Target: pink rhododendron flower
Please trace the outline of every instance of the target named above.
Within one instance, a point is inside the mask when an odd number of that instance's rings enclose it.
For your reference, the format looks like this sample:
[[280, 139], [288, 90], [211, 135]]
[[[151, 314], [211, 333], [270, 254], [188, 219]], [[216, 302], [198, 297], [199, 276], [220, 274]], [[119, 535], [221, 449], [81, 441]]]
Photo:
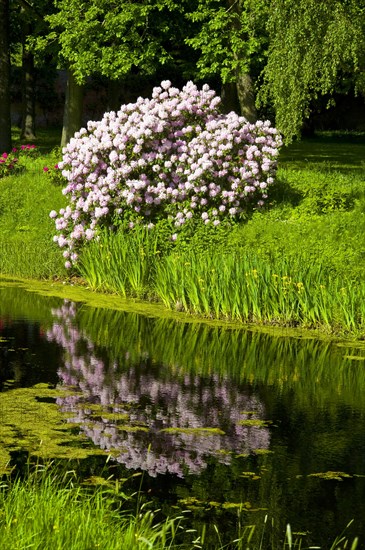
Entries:
[[268, 121], [259, 121], [254, 124], [234, 113], [223, 114], [219, 111], [220, 99], [206, 84], [200, 89], [191, 81], [180, 90], [174, 88], [168, 79], [152, 90], [152, 98], [139, 98], [136, 102], [121, 106], [120, 111], [106, 113], [101, 121], [91, 121], [74, 136], [63, 150], [63, 157], [58, 166], [68, 183], [62, 192], [69, 200], [67, 215], [65, 209], [54, 216], [56, 228], [61, 234], [57, 241], [64, 249], [77, 250], [87, 240], [96, 239], [100, 228], [111, 227], [118, 217], [127, 216], [129, 226], [132, 230], [137, 221], [151, 227], [162, 218], [170, 217], [175, 227], [179, 228], [194, 218], [216, 226], [225, 218], [237, 219], [248, 209], [257, 208], [267, 197], [267, 191], [274, 181], [278, 151], [281, 144], [281, 137]]

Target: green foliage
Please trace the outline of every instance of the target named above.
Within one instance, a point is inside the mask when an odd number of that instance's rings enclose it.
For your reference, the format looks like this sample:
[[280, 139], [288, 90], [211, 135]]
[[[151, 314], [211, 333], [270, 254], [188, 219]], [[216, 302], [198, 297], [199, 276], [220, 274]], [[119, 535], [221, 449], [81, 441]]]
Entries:
[[[254, 251], [247, 238], [241, 240], [247, 243], [245, 247], [240, 245], [239, 232], [223, 245], [223, 232], [213, 241], [214, 246], [209, 245], [209, 238], [204, 242], [202, 248], [191, 243], [187, 247], [184, 243], [175, 246], [173, 250], [160, 255], [157, 234], [140, 229], [135, 233], [104, 233], [98, 243], [91, 243], [82, 254], [80, 272], [91, 288], [119, 293], [124, 296], [146, 297], [161, 300], [168, 308], [218, 319], [226, 319], [252, 323], [319, 328], [339, 334], [363, 335], [365, 330], [365, 311], [364, 306], [365, 288], [361, 279], [355, 282], [353, 273], [347, 272], [348, 279], [344, 278], [344, 272], [336, 273], [337, 263], [316, 262], [319, 251], [305, 249], [298, 255], [297, 242], [291, 241], [292, 249], [288, 252], [279, 248], [273, 249], [269, 236], [267, 249], [262, 248]], [[281, 242], [286, 240], [283, 234]], [[338, 245], [335, 239], [333, 246]]]
[[54, 41], [58, 43], [61, 58], [72, 71], [79, 83], [84, 82], [86, 77], [94, 73], [98, 73], [112, 79], [116, 79], [129, 73], [136, 67], [144, 73], [151, 74], [159, 64], [164, 64], [172, 58], [167, 45], [173, 38], [170, 26], [172, 16], [179, 7], [178, 3], [168, 0], [131, 2], [126, 0], [114, 4], [107, 0], [94, 0], [86, 3], [73, 0], [55, 1], [56, 12], [45, 17], [51, 30], [45, 39], [39, 39], [36, 48], [41, 51]]
[[187, 18], [197, 25], [197, 29], [193, 36], [185, 40], [187, 44], [200, 51], [200, 57], [197, 64], [200, 77], [204, 78], [219, 75], [223, 83], [236, 81], [237, 73], [250, 73], [251, 58], [260, 51], [262, 41], [255, 31], [254, 20], [249, 0], [232, 1], [212, 0], [199, 0], [193, 12], [187, 13]]
[[[154, 512], [143, 506], [135, 513], [130, 513], [124, 505], [127, 498], [119, 481], [95, 476], [89, 480], [90, 484], [82, 486], [75, 479], [74, 472], [70, 471], [60, 475], [54, 475], [49, 465], [30, 473], [26, 479], [5, 478], [0, 491], [0, 503], [2, 511], [0, 518], [0, 545], [5, 550], [12, 550], [29, 547], [51, 549], [87, 550], [94, 548], [105, 550], [161, 550], [169, 548], [173, 550], [203, 548], [206, 541], [205, 530], [198, 537], [195, 529], [187, 530], [185, 526], [186, 520], [182, 515], [160, 521], [156, 519], [158, 511]], [[252, 550], [262, 550], [264, 542], [270, 537], [270, 531], [266, 516], [263, 524], [238, 525], [236, 539], [229, 544], [229, 548]], [[292, 533], [288, 523], [281, 548], [302, 548], [300, 534]], [[209, 546], [212, 550], [222, 550], [228, 547], [222, 540], [223, 531], [214, 523], [214, 537], [210, 537]], [[349, 548], [345, 530], [335, 540], [330, 549]], [[358, 538], [354, 538], [351, 550], [357, 549]], [[183, 544], [179, 543], [182, 532], [188, 540]], [[244, 507], [243, 502], [238, 511]]]
[[2, 512], [0, 519], [0, 545], [5, 550], [13, 550], [32, 546], [38, 548], [53, 549], [88, 550], [93, 547], [103, 550], [146, 550], [150, 548], [160, 550], [172, 546], [181, 518], [169, 519], [157, 524], [154, 513], [145, 508], [132, 515], [127, 509], [121, 509], [126, 499], [119, 482], [98, 478], [99, 485], [92, 489], [75, 484], [71, 471], [62, 476], [56, 477], [49, 470], [40, 468], [23, 481], [17, 478], [14, 482], [11, 478], [2, 485], [0, 492], [0, 504]]
[[[271, 203], [265, 211], [256, 211], [246, 222], [227, 227], [222, 225], [214, 230], [200, 223], [188, 223], [175, 243], [168, 240], [162, 227], [156, 226], [154, 252], [150, 252], [150, 273], [144, 280], [144, 290], [138, 294], [161, 300], [168, 307], [207, 316], [231, 318], [257, 322], [309, 326], [319, 326], [337, 332], [349, 331], [353, 334], [361, 334], [364, 320], [362, 304], [365, 250], [362, 245], [365, 228], [365, 204], [361, 166], [364, 147], [358, 142], [355, 156], [353, 143], [346, 144], [325, 137], [310, 148], [307, 143], [295, 144], [285, 152], [278, 174], [278, 182], [272, 194]], [[84, 262], [82, 274], [89, 282], [92, 269], [105, 286], [109, 280], [103, 267], [103, 249], [112, 257], [113, 238], [112, 234], [106, 248], [100, 247], [97, 253], [98, 263], [93, 263], [93, 253], [88, 257], [88, 268]], [[137, 255], [126, 250], [134, 245], [126, 238], [114, 248], [123, 247], [123, 257], [133, 258], [132, 262], [138, 263], [134, 269], [140, 269], [140, 262], [149, 254]], [[300, 287], [291, 285], [274, 289], [272, 275], [288, 277], [295, 283], [301, 283]], [[247, 281], [247, 273], [260, 272], [259, 280]], [[348, 166], [357, 164], [360, 170], [350, 172]], [[116, 262], [113, 270], [120, 279]], [[331, 153], [335, 159], [328, 163]], [[129, 295], [125, 289], [122, 295]]]
[[129, 296], [142, 298], [148, 295], [156, 262], [159, 256], [157, 236], [144, 227], [138, 226], [133, 232], [121, 231], [114, 233], [107, 231], [101, 234], [98, 240], [89, 243], [81, 253], [79, 272], [85, 279], [90, 287], [96, 290], [118, 292], [124, 297]]
[[[319, 323], [336, 331], [349, 331], [353, 334], [362, 333], [363, 315], [361, 302], [365, 256], [363, 237], [365, 230], [365, 199], [363, 187], [362, 164], [364, 147], [359, 140], [342, 141], [325, 136], [314, 141], [295, 144], [285, 150], [279, 163], [278, 181], [267, 208], [253, 213], [247, 221], [226, 227], [222, 224], [213, 230], [200, 222], [188, 223], [174, 243], [170, 238], [171, 228], [168, 221], [160, 222], [151, 232], [137, 225], [136, 231], [129, 234], [122, 223], [115, 233], [106, 231], [98, 242], [84, 248], [80, 271], [92, 288], [124, 295], [162, 301], [171, 308], [211, 316], [267, 323], [315, 326]], [[60, 188], [52, 184], [42, 167], [56, 163], [58, 153], [54, 151], [47, 156], [27, 160], [24, 173], [3, 178], [0, 183], [0, 272], [27, 277], [66, 277], [62, 259], [51, 239], [53, 225], [47, 214], [54, 207], [61, 208], [65, 203]], [[273, 291], [272, 274], [291, 277], [294, 283], [302, 282], [306, 291], [298, 294], [292, 286], [283, 294], [268, 295]], [[256, 269], [267, 287], [250, 285], [251, 294], [244, 292], [246, 274]], [[331, 289], [332, 296], [322, 292], [320, 284]]]
[[[48, 217], [49, 209], [57, 202], [60, 208], [64, 203], [64, 198], [61, 191], [50, 185], [46, 174], [43, 170], [46, 161], [44, 156], [34, 155], [32, 152], [21, 157], [19, 163], [22, 167], [22, 172], [5, 177], [0, 180], [0, 272], [25, 277], [51, 278], [65, 273], [63, 262], [56, 250], [51, 239], [53, 223]], [[49, 158], [54, 159], [53, 153]]]
[[300, 134], [303, 122], [310, 115], [310, 103], [312, 99], [332, 92], [340, 82], [349, 77], [359, 89], [363, 80], [362, 70], [364, 41], [364, 3], [360, 0], [321, 0], [273, 0], [270, 4], [267, 28], [269, 35], [268, 60], [264, 70], [263, 85], [259, 92], [260, 103], [272, 103], [276, 113], [276, 125], [283, 134], [288, 142]]

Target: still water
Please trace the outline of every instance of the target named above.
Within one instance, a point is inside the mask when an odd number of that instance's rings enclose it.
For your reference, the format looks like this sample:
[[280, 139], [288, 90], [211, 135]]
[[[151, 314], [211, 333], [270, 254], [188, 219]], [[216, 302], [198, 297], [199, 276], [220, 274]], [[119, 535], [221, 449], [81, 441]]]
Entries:
[[365, 548], [365, 346], [348, 346], [311, 339], [279, 337], [236, 329], [181, 322], [100, 308], [40, 295], [18, 287], [0, 287], [0, 472], [15, 466], [16, 471], [30, 456], [37, 460], [74, 461], [81, 476], [105, 475], [106, 456], [108, 472], [125, 480], [125, 491], [138, 489], [166, 515], [189, 510], [191, 526], [199, 530], [204, 524], [220, 526], [222, 537], [232, 541], [237, 532], [237, 524], [269, 525], [271, 543], [280, 549], [287, 522], [307, 545], [315, 543], [328, 547], [353, 518], [353, 522], [346, 532], [350, 538], [357, 534]]

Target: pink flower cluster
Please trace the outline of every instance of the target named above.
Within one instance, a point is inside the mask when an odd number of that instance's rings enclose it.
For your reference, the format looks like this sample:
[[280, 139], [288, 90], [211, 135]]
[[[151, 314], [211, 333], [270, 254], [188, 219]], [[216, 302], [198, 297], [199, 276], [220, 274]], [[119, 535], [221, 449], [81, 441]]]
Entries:
[[18, 162], [18, 159], [15, 154], [17, 150], [16, 148], [13, 148], [11, 153], [7, 154], [9, 153], [4, 152], [0, 157], [0, 178], [8, 175], [12, 173], [11, 172], [15, 171], [16, 166]]
[[169, 81], [163, 81], [160, 87], [154, 88], [151, 99], [139, 98], [136, 103], [123, 105], [119, 111], [106, 113], [101, 121], [92, 122], [75, 134], [63, 151], [63, 158], [59, 166], [68, 183], [62, 192], [69, 197], [69, 205], [58, 212], [52, 211], [49, 217], [54, 218], [58, 234], [53, 238], [63, 250], [67, 268], [77, 260], [77, 250], [82, 243], [95, 237], [99, 227], [113, 225], [118, 220], [129, 220], [130, 228], [138, 221], [146, 224], [150, 228], [161, 218], [169, 218], [176, 230], [192, 218], [199, 218], [206, 224], [218, 225], [223, 218], [237, 218], [249, 208], [263, 205], [267, 195], [267, 188], [272, 185], [281, 138], [269, 121], [259, 121], [254, 124], [232, 112], [226, 115], [219, 113], [220, 98], [205, 84], [200, 91], [191, 81], [180, 90], [173, 87]]
[[36, 149], [35, 145], [28, 144], [26, 145], [21, 145], [19, 149], [13, 148], [10, 153], [4, 152], [0, 157], [0, 178], [18, 173], [21, 169], [25, 169], [19, 163], [19, 156], [26, 157], [32, 156]]

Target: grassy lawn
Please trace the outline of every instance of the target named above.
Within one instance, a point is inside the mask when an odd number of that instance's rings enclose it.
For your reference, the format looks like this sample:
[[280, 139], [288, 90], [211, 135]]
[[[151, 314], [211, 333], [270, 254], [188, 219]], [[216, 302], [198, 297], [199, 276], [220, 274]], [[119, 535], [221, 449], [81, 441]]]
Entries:
[[[356, 333], [356, 338], [365, 336], [365, 312], [361, 305], [365, 291], [362, 281], [365, 268], [365, 173], [365, 135], [322, 134], [282, 149], [276, 183], [270, 192], [268, 205], [263, 210], [253, 211], [244, 223], [213, 230], [204, 226], [196, 228], [188, 237], [172, 247], [163, 234], [143, 241], [145, 237], [141, 234], [131, 237], [124, 235], [112, 239], [105, 235], [106, 242], [84, 248], [79, 270], [92, 289], [163, 301], [165, 306], [203, 315], [236, 319], [242, 321], [312, 327], [319, 324], [329, 331]], [[54, 226], [48, 215], [51, 210], [57, 210], [66, 204], [60, 186], [54, 185], [43, 167], [55, 164], [59, 159], [59, 151], [54, 149], [60, 137], [60, 130], [40, 131], [37, 141], [38, 157], [24, 160], [24, 172], [0, 179], [0, 273], [35, 278], [67, 278], [62, 253], [52, 241]], [[224, 258], [220, 274], [207, 273], [207, 250], [212, 266]], [[257, 287], [244, 280], [248, 272], [258, 272], [261, 286]], [[282, 280], [289, 279], [294, 283], [289, 287], [270, 284], [277, 275]], [[20, 146], [19, 134], [14, 131], [14, 145]], [[243, 301], [242, 294], [249, 295], [246, 289], [250, 286], [253, 294]], [[323, 287], [334, 297], [334, 303], [324, 294]], [[313, 313], [315, 309], [322, 311], [319, 322]], [[231, 285], [233, 279], [242, 283], [240, 288]], [[160, 256], [155, 257], [156, 246], [160, 249]]]

